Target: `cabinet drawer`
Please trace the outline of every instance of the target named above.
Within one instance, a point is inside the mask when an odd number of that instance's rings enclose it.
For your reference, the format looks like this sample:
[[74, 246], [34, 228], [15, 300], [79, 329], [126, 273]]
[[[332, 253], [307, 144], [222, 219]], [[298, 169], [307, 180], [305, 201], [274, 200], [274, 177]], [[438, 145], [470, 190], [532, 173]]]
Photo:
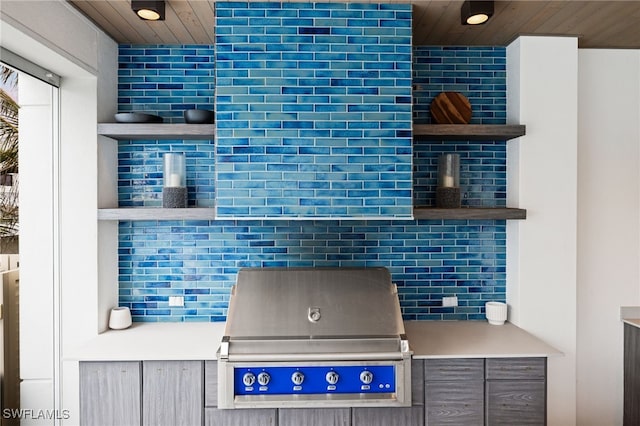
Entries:
[[143, 415], [143, 426], [190, 426], [202, 424], [203, 394], [202, 386], [203, 376], [202, 361], [143, 361], [142, 399]]
[[218, 374], [216, 361], [204, 361], [205, 375], [205, 388], [204, 393], [205, 403], [205, 407], [217, 407], [218, 390], [217, 389], [217, 381]]
[[491, 380], [486, 382], [486, 424], [493, 426], [511, 426], [515, 425], [544, 426], [546, 422], [546, 391], [545, 382], [541, 380], [528, 381], [524, 380], [511, 381], [507, 380]]
[[141, 420], [141, 369], [140, 362], [79, 362], [79, 368], [80, 380], [79, 384], [80, 394], [80, 424], [84, 426], [140, 426]]
[[347, 408], [306, 408], [304, 409], [279, 409], [278, 416], [278, 426], [284, 426], [351, 426], [351, 409]]
[[424, 361], [420, 359], [421, 360], [412, 360], [411, 365], [412, 398], [412, 406], [420, 406], [424, 405]]
[[427, 382], [425, 386], [426, 426], [442, 426], [446, 425], [453, 426], [484, 426], [484, 379], [470, 381], [435, 381]]
[[223, 410], [215, 408], [205, 408], [205, 426], [276, 426], [276, 409], [250, 409], [228, 410]]
[[546, 375], [546, 358], [490, 358], [486, 360], [486, 376], [487, 380], [508, 380], [519, 379], [530, 380], [535, 379], [544, 380]]
[[352, 408], [352, 426], [388, 426], [392, 425], [403, 426], [420, 426], [424, 425], [424, 409], [420, 406], [414, 407], [386, 407], [364, 408]]
[[444, 380], [448, 381], [457, 380], [484, 380], [484, 359], [427, 359], [425, 362], [425, 377], [426, 381], [433, 381]]

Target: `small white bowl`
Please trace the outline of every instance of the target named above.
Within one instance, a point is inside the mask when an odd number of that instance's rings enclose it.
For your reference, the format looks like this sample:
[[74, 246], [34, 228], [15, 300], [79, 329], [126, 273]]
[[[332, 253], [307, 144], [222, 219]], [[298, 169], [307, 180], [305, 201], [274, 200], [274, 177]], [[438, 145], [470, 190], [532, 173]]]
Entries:
[[507, 304], [502, 302], [492, 302], [494, 301], [485, 303], [485, 314], [487, 319], [490, 324], [495, 325], [503, 325], [507, 318]]
[[118, 307], [111, 309], [109, 321], [109, 328], [116, 330], [126, 329], [132, 325], [132, 319], [130, 311], [128, 307]]

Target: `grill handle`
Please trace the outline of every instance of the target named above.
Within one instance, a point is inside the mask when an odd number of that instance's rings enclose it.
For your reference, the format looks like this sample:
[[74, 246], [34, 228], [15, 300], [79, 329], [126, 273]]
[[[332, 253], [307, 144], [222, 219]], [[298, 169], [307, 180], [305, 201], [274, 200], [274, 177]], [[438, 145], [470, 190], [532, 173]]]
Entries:
[[361, 352], [359, 353], [329, 353], [307, 354], [239, 354], [229, 355], [228, 360], [231, 362], [273, 362], [321, 361], [365, 361], [382, 360], [386, 361], [391, 360], [401, 360], [411, 356], [411, 353], [393, 352]]

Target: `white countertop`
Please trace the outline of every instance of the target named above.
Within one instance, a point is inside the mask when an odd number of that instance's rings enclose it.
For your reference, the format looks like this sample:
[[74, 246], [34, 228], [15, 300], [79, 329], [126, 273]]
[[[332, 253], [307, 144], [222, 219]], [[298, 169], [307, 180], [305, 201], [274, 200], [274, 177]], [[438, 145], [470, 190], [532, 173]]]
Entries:
[[634, 306], [625, 306], [621, 308], [621, 319], [624, 323], [640, 328], [640, 307]]
[[623, 322], [630, 325], [640, 328], [640, 319], [623, 319]]
[[[77, 349], [67, 359], [86, 361], [150, 360], [215, 360], [217, 351], [224, 332], [225, 323], [197, 323], [135, 323], [128, 329], [106, 331]], [[405, 325], [405, 330], [416, 359], [432, 358], [497, 357], [510, 357], [549, 356], [560, 355], [560, 352], [523, 330], [509, 323], [499, 326], [491, 325], [484, 321], [407, 321]]]
[[214, 360], [224, 332], [225, 322], [194, 322], [192, 323], [135, 323], [129, 328], [122, 330], [110, 330], [102, 333], [73, 352], [67, 359], [90, 361], [166, 360]]
[[415, 359], [438, 358], [485, 358], [508, 357], [544, 357], [562, 355], [559, 351], [522, 329], [508, 322], [503, 325], [491, 325], [485, 321], [407, 321], [404, 327]]

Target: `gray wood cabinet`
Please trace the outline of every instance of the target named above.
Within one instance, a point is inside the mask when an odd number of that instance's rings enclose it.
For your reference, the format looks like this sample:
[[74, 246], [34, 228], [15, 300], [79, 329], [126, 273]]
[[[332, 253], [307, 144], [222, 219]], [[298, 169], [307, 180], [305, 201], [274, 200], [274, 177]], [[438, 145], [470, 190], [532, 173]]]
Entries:
[[425, 426], [450, 425], [481, 426], [546, 425], [546, 358], [489, 358], [487, 359], [430, 359], [425, 361]]
[[204, 361], [205, 377], [205, 392], [204, 396], [205, 400], [205, 407], [217, 407], [218, 390], [217, 387], [218, 378], [217, 367], [217, 361]]
[[624, 403], [623, 426], [636, 426], [640, 424], [640, 328], [625, 323], [624, 328]]
[[251, 409], [229, 410], [224, 410], [206, 407], [205, 410], [205, 426], [277, 426], [277, 409]]
[[[412, 407], [383, 407], [276, 409], [248, 409], [222, 410], [217, 408], [217, 361], [80, 362], [80, 421], [82, 426], [180, 426], [299, 426], [425, 426], [456, 425], [461, 426], [546, 425], [546, 358], [492, 358], [488, 359], [432, 359], [412, 361]], [[637, 377], [640, 346], [640, 330], [635, 330], [636, 334], [628, 339], [637, 351], [633, 373]], [[625, 404], [625, 426], [638, 423], [627, 423], [627, 407]], [[637, 398], [631, 402], [637, 411]], [[640, 381], [636, 378], [636, 387]]]
[[546, 376], [546, 358], [490, 358], [486, 360], [486, 380], [545, 380]]
[[484, 359], [431, 359], [425, 361], [425, 424], [429, 426], [451, 425], [484, 426]]
[[494, 426], [504, 425], [511, 426], [515, 424], [522, 425], [546, 425], [546, 358], [503, 358], [501, 359], [486, 359], [486, 419], [487, 425]]
[[302, 425], [309, 426], [351, 426], [351, 409], [347, 408], [312, 408], [308, 409], [280, 409], [278, 415], [278, 426], [298, 426]]
[[546, 425], [545, 400], [544, 402], [545, 386], [543, 381], [503, 380], [491, 380], [486, 383], [486, 408], [487, 424], [494, 426], [503, 425], [507, 426], [520, 425]]
[[352, 426], [387, 426], [391, 425], [414, 426], [419, 426], [424, 425], [424, 408], [421, 406], [398, 408], [397, 407], [389, 408], [385, 407], [367, 408], [352, 408]]
[[412, 360], [411, 367], [412, 395], [412, 406], [423, 406], [425, 399], [424, 395], [425, 389], [424, 376], [425, 378], [424, 365], [424, 360], [420, 359], [421, 360]]
[[79, 388], [80, 394], [80, 424], [84, 426], [139, 426], [141, 421], [141, 373], [140, 362], [80, 362], [79, 366], [80, 378]]
[[203, 361], [144, 361], [143, 366], [143, 384], [142, 388], [143, 426], [193, 426], [202, 424], [202, 414], [204, 405], [203, 396]]

